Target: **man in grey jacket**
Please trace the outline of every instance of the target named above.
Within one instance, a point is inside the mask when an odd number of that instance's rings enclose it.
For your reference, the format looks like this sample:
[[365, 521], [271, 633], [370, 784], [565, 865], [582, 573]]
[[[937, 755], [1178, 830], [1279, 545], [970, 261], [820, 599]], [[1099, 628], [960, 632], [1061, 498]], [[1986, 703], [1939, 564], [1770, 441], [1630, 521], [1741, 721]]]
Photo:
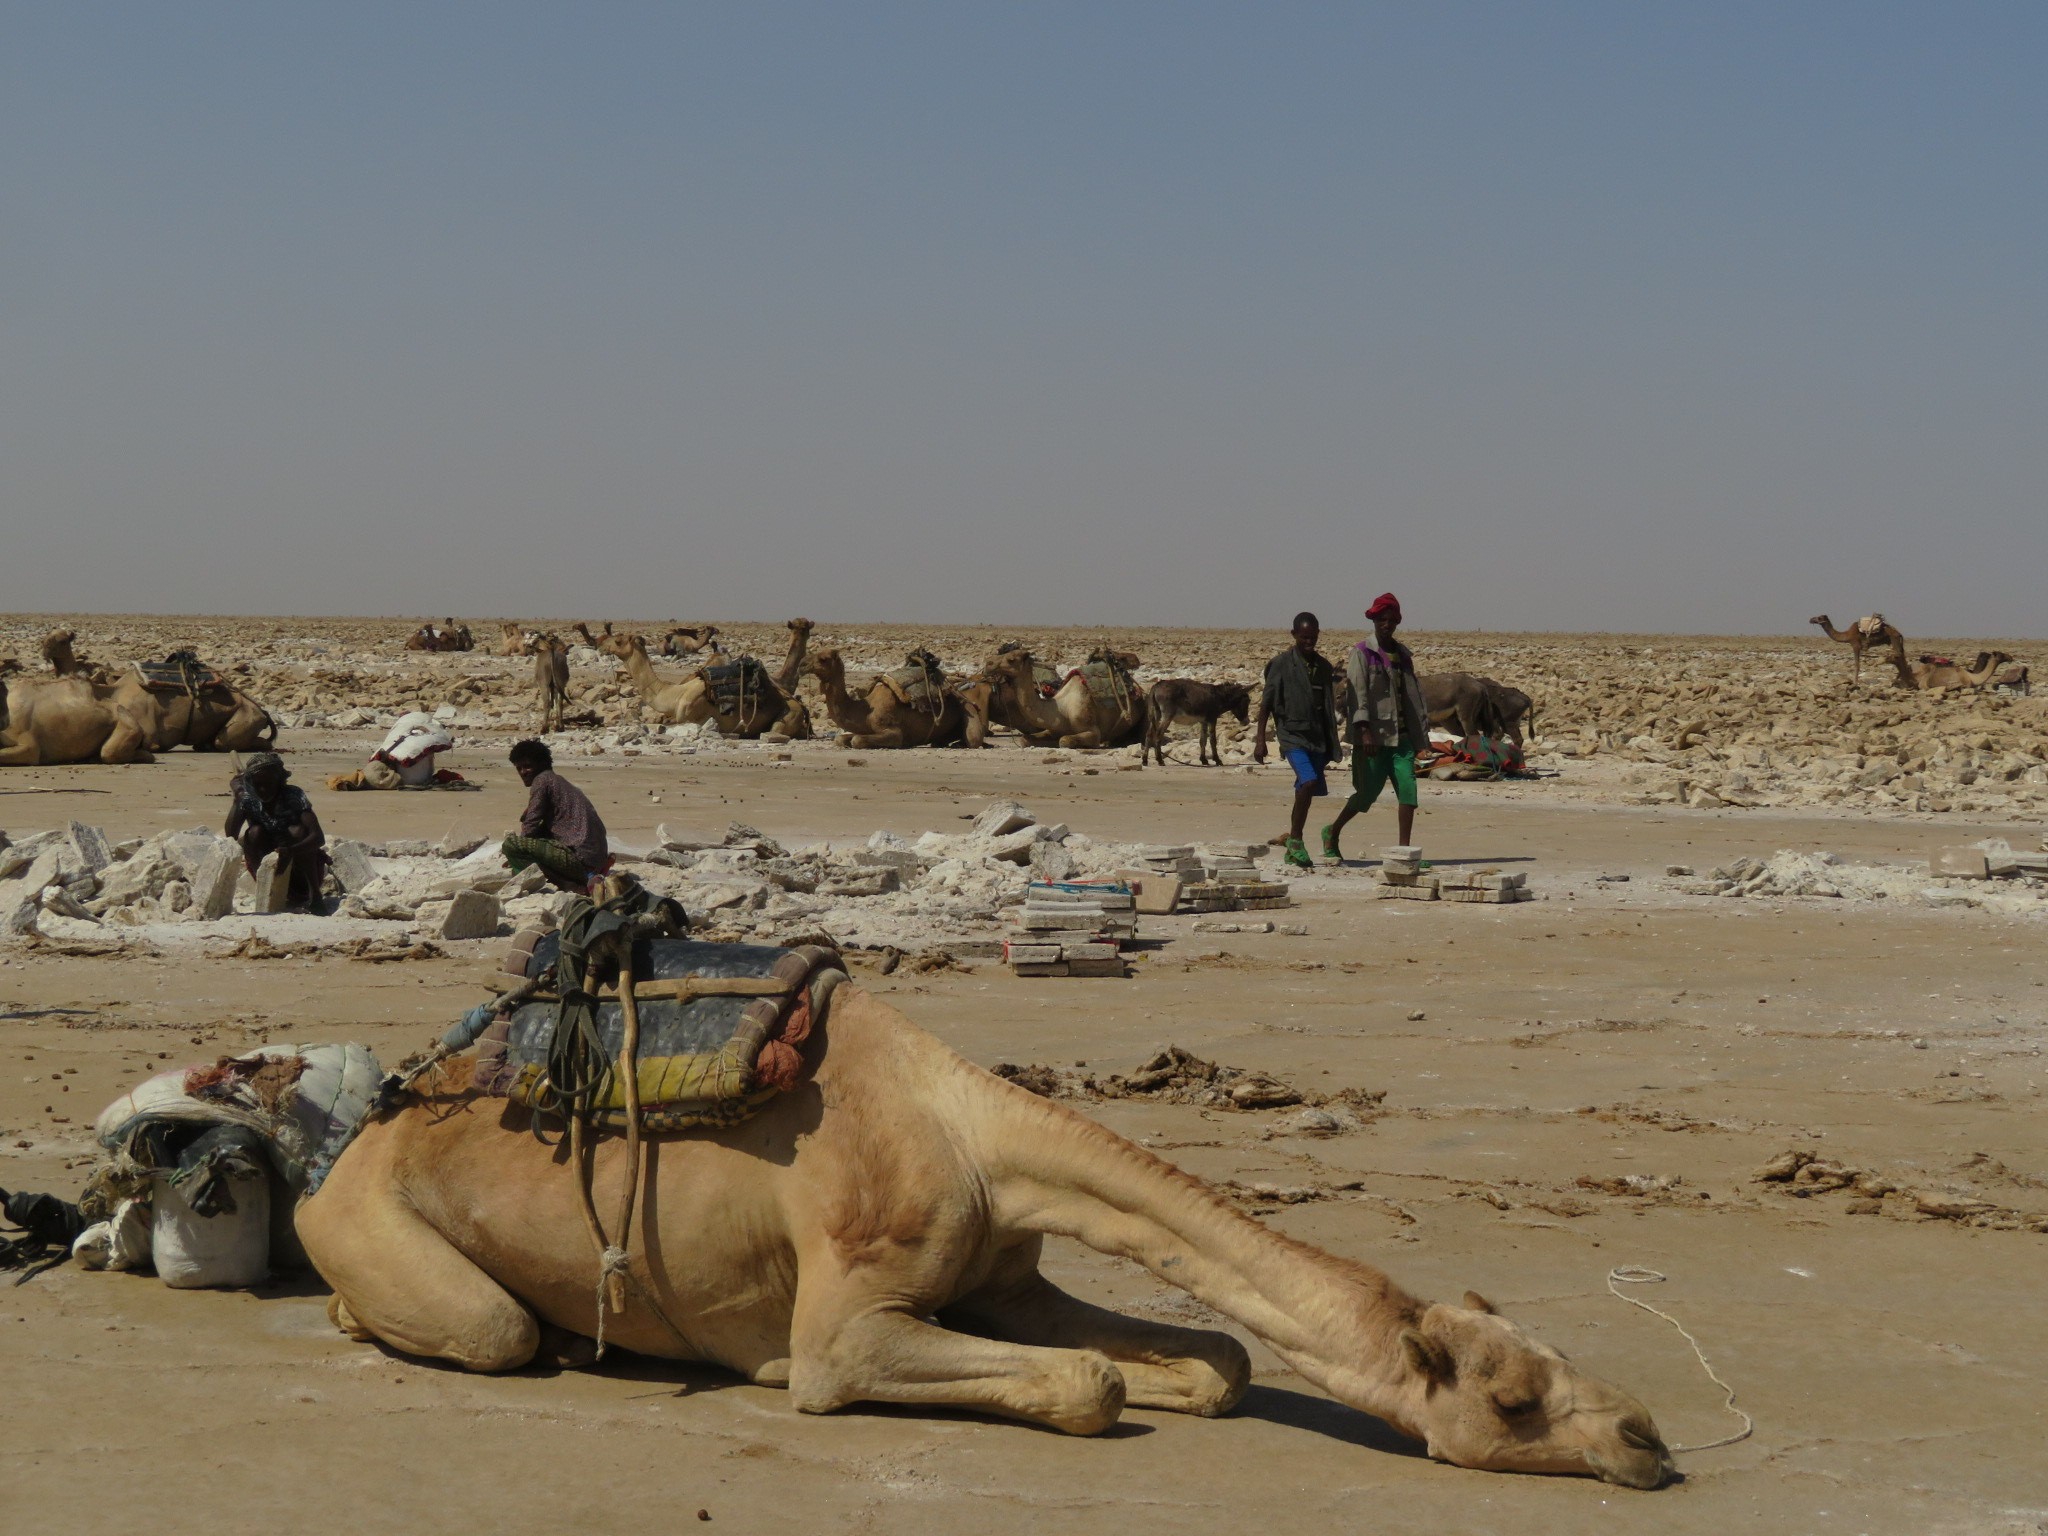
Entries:
[[1397, 597], [1385, 592], [1367, 609], [1366, 616], [1374, 627], [1374, 640], [1360, 642], [1347, 654], [1347, 673], [1353, 704], [1350, 729], [1353, 752], [1352, 773], [1354, 792], [1334, 822], [1321, 830], [1322, 855], [1327, 861], [1341, 861], [1339, 838], [1350, 818], [1370, 808], [1390, 780], [1395, 788], [1400, 844], [1410, 845], [1417, 800], [1415, 753], [1427, 743], [1427, 713], [1410, 650], [1395, 637], [1402, 615]]
[[1313, 612], [1298, 613], [1292, 625], [1293, 646], [1274, 657], [1267, 667], [1257, 716], [1253, 760], [1259, 764], [1266, 760], [1269, 724], [1277, 726], [1281, 754], [1296, 774], [1285, 862], [1304, 869], [1314, 867], [1302, 843], [1310, 800], [1327, 794], [1326, 768], [1343, 755], [1334, 705], [1334, 674], [1331, 665], [1318, 651], [1319, 622]]

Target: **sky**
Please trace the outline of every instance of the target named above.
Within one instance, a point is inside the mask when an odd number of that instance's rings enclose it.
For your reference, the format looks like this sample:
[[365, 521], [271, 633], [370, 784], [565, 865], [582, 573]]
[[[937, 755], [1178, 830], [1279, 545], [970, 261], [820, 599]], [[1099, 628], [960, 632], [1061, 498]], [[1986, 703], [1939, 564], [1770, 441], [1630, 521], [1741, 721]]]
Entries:
[[2048, 635], [2048, 8], [2039, 4], [1673, 3], [830, 3], [121, 4], [0, 1], [0, 610], [431, 615], [1274, 626], [1309, 607], [1337, 626], [1391, 588], [1416, 628], [1784, 633], [1881, 609], [1911, 635]]

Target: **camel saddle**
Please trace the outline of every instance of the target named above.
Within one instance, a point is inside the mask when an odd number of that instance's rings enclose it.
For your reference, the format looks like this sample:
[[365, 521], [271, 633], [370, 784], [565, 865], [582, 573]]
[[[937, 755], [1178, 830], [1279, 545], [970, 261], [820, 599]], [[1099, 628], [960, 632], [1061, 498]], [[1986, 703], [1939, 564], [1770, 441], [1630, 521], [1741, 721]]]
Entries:
[[[635, 943], [631, 986], [641, 1029], [635, 1071], [644, 1132], [737, 1124], [779, 1094], [803, 1083], [813, 1064], [806, 1046], [845, 972], [839, 954], [821, 946], [785, 948], [657, 937]], [[563, 983], [562, 933], [517, 938], [506, 970], [555, 983], [555, 991], [539, 990], [508, 1016], [497, 1018], [481, 1036], [474, 1082], [479, 1090], [546, 1113], [564, 1113], [563, 1097], [551, 1080], [551, 1065], [561, 1062], [562, 1035], [578, 1000], [586, 1005], [593, 1049], [605, 1068], [590, 1087], [587, 1122], [607, 1130], [625, 1128], [625, 1088], [616, 1070], [625, 1034], [617, 978], [603, 979], [594, 966], [580, 985]]]
[[718, 714], [725, 716], [743, 715], [746, 711], [748, 700], [771, 696], [773, 681], [763, 664], [754, 657], [744, 655], [733, 660], [704, 667], [700, 672], [712, 694]]
[[143, 661], [135, 664], [144, 686], [153, 692], [177, 693], [194, 696], [213, 693], [226, 694], [231, 692], [230, 686], [222, 676], [201, 662], [193, 650], [178, 650], [170, 653], [162, 661]]
[[928, 650], [921, 648], [908, 653], [904, 667], [882, 674], [879, 679], [906, 707], [936, 716], [944, 709], [946, 696], [946, 677], [939, 660]]
[[1097, 654], [1082, 666], [1071, 671], [1067, 677], [1080, 676], [1092, 697], [1098, 700], [1109, 700], [1117, 709], [1128, 709], [1139, 693], [1138, 683], [1119, 661]]

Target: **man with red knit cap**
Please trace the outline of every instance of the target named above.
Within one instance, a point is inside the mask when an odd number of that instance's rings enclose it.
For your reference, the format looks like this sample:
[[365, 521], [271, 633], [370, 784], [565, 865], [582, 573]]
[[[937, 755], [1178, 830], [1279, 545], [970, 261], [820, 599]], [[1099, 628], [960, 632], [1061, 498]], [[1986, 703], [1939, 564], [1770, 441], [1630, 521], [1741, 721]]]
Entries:
[[1365, 612], [1374, 629], [1374, 640], [1358, 642], [1347, 654], [1347, 672], [1353, 704], [1349, 725], [1354, 793], [1332, 824], [1321, 829], [1322, 857], [1333, 862], [1341, 860], [1339, 838], [1350, 818], [1370, 808], [1390, 780], [1395, 788], [1400, 844], [1410, 845], [1417, 802], [1415, 756], [1427, 740], [1427, 713], [1410, 650], [1395, 637], [1403, 614], [1397, 597], [1384, 592]]

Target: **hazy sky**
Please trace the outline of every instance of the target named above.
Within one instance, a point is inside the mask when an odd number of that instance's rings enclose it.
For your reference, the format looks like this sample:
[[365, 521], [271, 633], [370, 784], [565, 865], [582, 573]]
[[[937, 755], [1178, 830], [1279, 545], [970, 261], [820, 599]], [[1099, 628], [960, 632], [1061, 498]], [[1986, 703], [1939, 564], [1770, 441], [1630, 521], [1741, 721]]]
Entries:
[[2048, 5], [1713, 4], [855, 3], [0, 4], [0, 608], [189, 611], [1267, 624], [1309, 605], [1334, 624], [1393, 587], [1416, 627], [1777, 631], [1881, 608], [1912, 634], [2048, 634]]

